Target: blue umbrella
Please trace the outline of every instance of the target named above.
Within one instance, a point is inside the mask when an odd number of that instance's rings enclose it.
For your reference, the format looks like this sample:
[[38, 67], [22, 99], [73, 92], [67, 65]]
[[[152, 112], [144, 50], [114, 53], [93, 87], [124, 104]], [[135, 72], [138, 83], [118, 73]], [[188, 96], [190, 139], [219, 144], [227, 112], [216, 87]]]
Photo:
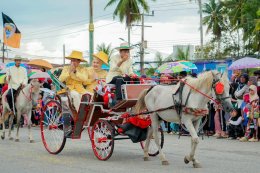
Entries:
[[[6, 64], [6, 68], [11, 67], [15, 65], [15, 62], [11, 62]], [[20, 66], [25, 68], [28, 69], [28, 68], [27, 64], [21, 63], [21, 65]]]

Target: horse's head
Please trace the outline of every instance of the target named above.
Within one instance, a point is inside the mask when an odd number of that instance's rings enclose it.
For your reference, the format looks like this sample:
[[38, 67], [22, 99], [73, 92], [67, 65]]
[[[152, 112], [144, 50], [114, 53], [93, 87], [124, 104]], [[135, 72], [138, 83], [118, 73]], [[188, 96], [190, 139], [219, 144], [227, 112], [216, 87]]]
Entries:
[[32, 101], [33, 106], [35, 106], [37, 105], [38, 97], [39, 99], [40, 89], [42, 85], [39, 81], [40, 80], [34, 79], [33, 80], [32, 79], [30, 83], [31, 87], [32, 99]]
[[221, 104], [225, 112], [230, 112], [234, 111], [233, 105], [232, 105], [230, 96], [229, 92], [230, 88], [229, 81], [226, 71], [225, 73], [221, 73], [216, 71], [212, 71], [213, 79], [212, 87], [214, 91], [213, 94], [215, 97]]

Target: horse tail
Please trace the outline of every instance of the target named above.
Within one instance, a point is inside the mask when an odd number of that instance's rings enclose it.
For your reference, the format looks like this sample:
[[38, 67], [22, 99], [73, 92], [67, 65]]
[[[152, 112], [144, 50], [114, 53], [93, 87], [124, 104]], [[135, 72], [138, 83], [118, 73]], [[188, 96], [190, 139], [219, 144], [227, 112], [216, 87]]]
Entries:
[[148, 94], [149, 90], [147, 89], [144, 90], [140, 93], [136, 104], [134, 108], [134, 113], [139, 113], [146, 108], [145, 100], [145, 96]]

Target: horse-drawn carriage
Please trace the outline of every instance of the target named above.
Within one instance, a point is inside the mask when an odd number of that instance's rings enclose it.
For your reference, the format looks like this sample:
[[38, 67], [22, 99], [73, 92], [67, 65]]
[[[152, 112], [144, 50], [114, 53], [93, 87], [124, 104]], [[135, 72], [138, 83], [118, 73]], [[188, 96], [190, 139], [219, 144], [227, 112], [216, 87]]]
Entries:
[[[94, 95], [86, 94], [82, 96], [80, 107], [78, 112], [74, 109], [69, 96], [68, 91], [58, 92], [54, 99], [52, 99], [46, 103], [41, 119], [41, 123], [40, 124], [42, 141], [47, 151], [52, 154], [57, 154], [62, 151], [68, 138], [76, 139], [80, 139], [82, 133], [85, 128], [88, 132], [94, 154], [100, 160], [106, 160], [110, 158], [113, 152], [115, 140], [130, 139], [129, 136], [134, 135], [131, 139], [135, 142], [140, 142], [142, 148], [144, 148], [144, 140], [146, 139], [147, 129], [151, 124], [149, 117], [140, 120], [145, 121], [146, 127], [140, 127], [134, 126], [134, 131], [130, 130], [130, 134], [125, 133], [126, 128], [132, 128], [133, 126], [127, 126], [128, 118], [134, 118], [130, 116], [132, 109], [136, 103], [139, 95], [144, 89], [148, 89], [153, 85], [147, 84], [126, 84], [122, 86], [123, 99], [121, 101], [110, 107], [104, 103], [96, 92]], [[156, 145], [152, 143], [149, 148], [149, 156], [156, 156], [159, 152]], [[160, 138], [160, 144], [163, 148], [164, 140], [164, 136], [162, 131], [159, 127], [158, 131]], [[136, 130], [139, 135], [135, 136]]]

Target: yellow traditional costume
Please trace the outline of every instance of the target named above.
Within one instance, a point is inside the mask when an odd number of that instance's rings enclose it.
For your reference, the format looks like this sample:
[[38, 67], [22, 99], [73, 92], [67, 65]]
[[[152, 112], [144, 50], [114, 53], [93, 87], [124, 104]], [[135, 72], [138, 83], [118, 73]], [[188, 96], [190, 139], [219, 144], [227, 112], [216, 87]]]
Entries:
[[[87, 74], [88, 78], [86, 82], [84, 83], [87, 87], [86, 88], [88, 92], [92, 93], [94, 92], [94, 88], [96, 87], [98, 83], [97, 84], [97, 80], [101, 79], [105, 80], [107, 75], [107, 71], [106, 71], [102, 69], [96, 69], [92, 67], [88, 67], [87, 70]], [[96, 54], [93, 54], [94, 57], [97, 58], [103, 62], [101, 63], [108, 64], [108, 55], [101, 51]], [[94, 78], [93, 74], [96, 73], [96, 78]]]
[[[70, 72], [70, 66], [65, 66], [67, 67], [64, 67], [60, 76], [59, 79], [61, 82], [65, 82], [66, 86], [68, 87], [70, 91], [70, 95], [72, 99], [74, 107], [78, 111], [80, 105], [81, 99], [82, 94], [86, 93], [86, 89], [84, 88], [83, 83], [87, 81], [88, 77], [87, 76], [86, 68], [85, 67], [77, 66], [75, 72]], [[76, 59], [81, 61], [82, 62], [84, 61], [82, 52], [76, 51], [72, 51], [71, 55], [65, 58], [70, 59]]]

